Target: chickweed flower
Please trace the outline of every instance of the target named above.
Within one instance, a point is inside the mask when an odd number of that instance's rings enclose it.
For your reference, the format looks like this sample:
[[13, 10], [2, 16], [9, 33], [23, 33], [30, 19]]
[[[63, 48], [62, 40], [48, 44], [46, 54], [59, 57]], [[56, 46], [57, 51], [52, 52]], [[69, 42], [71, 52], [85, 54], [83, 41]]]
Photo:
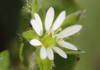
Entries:
[[44, 59], [48, 58], [50, 60], [54, 60], [54, 54], [55, 52], [59, 55], [64, 58], [67, 58], [67, 55], [60, 47], [66, 48], [72, 50], [78, 50], [76, 46], [68, 42], [64, 41], [64, 38], [68, 38], [68, 37], [73, 35], [79, 32], [82, 28], [82, 26], [77, 24], [75, 25], [70, 26], [62, 30], [61, 31], [61, 27], [66, 17], [66, 12], [64, 11], [62, 11], [56, 19], [54, 22], [54, 14], [55, 16], [54, 8], [52, 7], [50, 7], [47, 12], [46, 15], [44, 24], [43, 22], [42, 22], [40, 17], [38, 13], [35, 13], [34, 15], [34, 19], [31, 19], [30, 23], [31, 23], [33, 29], [39, 37], [40, 38], [35, 38], [29, 41], [29, 43], [33, 46], [37, 47], [41, 47], [40, 50], [40, 58], [44, 60]]

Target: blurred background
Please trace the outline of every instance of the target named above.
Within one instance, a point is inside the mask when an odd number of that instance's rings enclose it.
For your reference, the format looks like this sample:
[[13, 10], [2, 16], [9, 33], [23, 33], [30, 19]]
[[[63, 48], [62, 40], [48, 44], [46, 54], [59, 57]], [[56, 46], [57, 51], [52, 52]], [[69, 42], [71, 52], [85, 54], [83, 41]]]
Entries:
[[80, 23], [83, 23], [84, 27], [81, 33], [80, 37], [77, 42], [78, 43], [79, 41], [79, 44], [78, 44], [81, 48], [82, 49], [86, 51], [86, 53], [81, 55], [81, 59], [79, 63], [76, 68], [76, 70], [100, 70], [100, 0], [77, 0], [78, 3], [80, 7], [86, 9], [86, 13], [85, 20], [80, 21]]
[[[81, 54], [81, 59], [77, 65], [75, 70], [100, 70], [100, 0], [76, 0], [76, 1], [81, 8], [86, 10], [86, 12], [85, 19], [84, 19], [80, 21], [79, 22], [83, 24], [84, 27], [82, 31], [81, 32], [80, 38], [79, 36], [77, 40], [76, 38], [75, 40], [76, 45], [78, 45], [80, 49], [84, 50], [85, 51], [87, 52], [83, 54]], [[16, 22], [17, 24], [17, 20], [16, 18], [18, 17], [19, 10], [21, 6], [22, 5], [18, 3], [21, 3], [20, 0], [0, 0], [3, 2], [0, 2], [0, 51], [2, 51], [7, 48], [8, 48], [7, 44], [11, 41], [9, 40], [14, 37], [18, 26], [17, 26]], [[6, 23], [9, 22], [9, 24]], [[15, 16], [16, 14], [17, 16]]]

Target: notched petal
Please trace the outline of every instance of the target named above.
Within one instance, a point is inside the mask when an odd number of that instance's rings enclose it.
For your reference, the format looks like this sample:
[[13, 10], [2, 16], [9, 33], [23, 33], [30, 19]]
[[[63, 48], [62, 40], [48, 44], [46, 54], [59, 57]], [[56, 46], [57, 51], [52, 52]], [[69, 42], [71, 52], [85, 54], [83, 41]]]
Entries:
[[42, 22], [40, 16], [36, 13], [33, 15], [35, 16], [35, 20], [37, 24], [37, 29], [39, 33], [40, 37], [43, 33], [43, 29]]
[[47, 55], [46, 48], [42, 46], [40, 50], [40, 55], [41, 59], [46, 59]]
[[43, 44], [37, 39], [32, 39], [29, 43], [34, 46], [39, 46]]
[[54, 17], [54, 8], [50, 7], [47, 12], [45, 20], [45, 27], [47, 33], [50, 29], [52, 25]]
[[62, 57], [65, 58], [67, 58], [67, 56], [65, 52], [64, 51], [57, 47], [53, 47], [54, 51]]
[[47, 55], [49, 59], [50, 60], [54, 60], [54, 56], [53, 51], [51, 48], [47, 48]]
[[69, 49], [74, 50], [78, 50], [76, 46], [68, 42], [62, 41], [61, 41], [56, 42], [60, 45], [59, 46]]
[[51, 30], [54, 31], [60, 27], [64, 21], [66, 16], [66, 12], [64, 11], [62, 11], [55, 21], [53, 25]]
[[79, 32], [82, 28], [82, 26], [80, 25], [73, 25], [71, 26], [67, 28], [66, 28], [58, 34], [55, 36], [58, 38], [63, 38], [71, 36]]

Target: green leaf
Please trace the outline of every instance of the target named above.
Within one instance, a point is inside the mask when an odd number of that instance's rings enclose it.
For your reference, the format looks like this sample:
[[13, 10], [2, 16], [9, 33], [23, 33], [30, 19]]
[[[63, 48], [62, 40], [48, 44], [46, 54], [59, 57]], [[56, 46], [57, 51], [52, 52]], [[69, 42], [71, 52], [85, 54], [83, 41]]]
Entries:
[[10, 67], [10, 59], [9, 52], [8, 51], [4, 51], [0, 53], [0, 70], [11, 70]]
[[39, 9], [38, 1], [36, 0], [34, 0], [33, 4], [32, 5], [32, 14], [33, 14], [39, 11], [40, 7]]
[[80, 59], [79, 55], [68, 55], [68, 58], [66, 59], [62, 59], [60, 56], [56, 55], [55, 62], [55, 66], [56, 66], [55, 70], [74, 70], [74, 66], [75, 67], [77, 63]]
[[52, 69], [53, 65], [54, 67], [54, 62], [50, 60], [47, 58], [43, 60], [40, 58], [40, 48], [37, 48], [36, 51], [36, 56], [37, 62], [39, 66], [40, 70], [48, 70]]
[[31, 30], [25, 32], [23, 32], [22, 35], [26, 40], [30, 40], [34, 38], [37, 38], [37, 36], [35, 32]]
[[75, 12], [67, 16], [62, 26], [64, 28], [67, 26], [74, 24], [79, 20], [81, 13], [81, 11], [76, 11], [78, 12]]

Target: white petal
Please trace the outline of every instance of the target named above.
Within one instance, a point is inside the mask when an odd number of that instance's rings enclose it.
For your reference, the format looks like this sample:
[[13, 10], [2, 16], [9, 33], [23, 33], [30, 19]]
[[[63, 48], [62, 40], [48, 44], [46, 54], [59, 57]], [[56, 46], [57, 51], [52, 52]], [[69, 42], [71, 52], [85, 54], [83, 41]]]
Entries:
[[40, 37], [43, 33], [43, 31], [42, 22], [40, 16], [36, 13], [33, 15], [35, 16], [35, 20], [37, 24]]
[[61, 26], [65, 19], [66, 13], [65, 11], [62, 11], [55, 21], [53, 25], [51, 31], [52, 29], [52, 33], [53, 32]]
[[79, 32], [82, 28], [82, 26], [80, 25], [73, 25], [71, 26], [67, 28], [66, 28], [58, 34], [56, 35], [58, 39], [59, 38], [63, 38], [71, 36]]
[[41, 59], [46, 59], [47, 55], [46, 48], [42, 46], [40, 50], [40, 55]]
[[47, 48], [47, 55], [50, 60], [54, 60], [54, 56], [53, 52], [51, 48]]
[[40, 36], [41, 36], [39, 27], [35, 20], [33, 18], [31, 21], [31, 24], [36, 33]]
[[54, 51], [62, 57], [65, 58], [67, 58], [67, 56], [65, 52], [64, 51], [57, 47], [53, 47]]
[[69, 49], [75, 50], [79, 50], [76, 48], [77, 47], [72, 44], [68, 42], [62, 41], [58, 41], [57, 43], [62, 47]]
[[29, 43], [34, 46], [38, 46], [42, 45], [40, 41], [36, 39], [32, 39]]
[[45, 28], [47, 32], [49, 31], [51, 26], [53, 22], [54, 16], [54, 8], [50, 7], [47, 12], [45, 20]]

